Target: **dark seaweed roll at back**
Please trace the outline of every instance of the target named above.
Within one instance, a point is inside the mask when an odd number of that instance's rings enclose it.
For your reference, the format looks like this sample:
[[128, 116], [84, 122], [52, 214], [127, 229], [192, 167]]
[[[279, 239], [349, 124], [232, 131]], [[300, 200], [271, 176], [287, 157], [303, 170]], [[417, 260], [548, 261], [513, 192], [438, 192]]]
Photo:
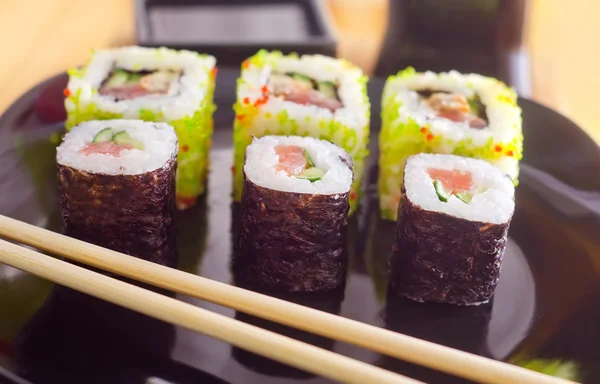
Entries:
[[243, 176], [244, 181], [241, 206], [240, 232], [237, 256], [234, 262], [235, 277], [241, 281], [264, 289], [285, 292], [306, 292], [334, 290], [344, 284], [348, 259], [345, 248], [347, 221], [349, 209], [349, 195], [353, 180], [352, 161], [349, 153], [329, 142], [308, 137], [288, 136], [266, 136], [254, 140], [247, 148]]
[[66, 134], [62, 143], [57, 150], [57, 157], [62, 219], [65, 234], [81, 240], [158, 263], [173, 266], [177, 260], [176, 237], [174, 224], [176, 159], [178, 151], [178, 141], [173, 127], [164, 123], [152, 123], [139, 120], [105, 120], [85, 122], [73, 128]]
[[506, 245], [508, 228], [514, 211], [514, 186], [510, 177], [498, 168], [483, 160], [450, 155], [430, 154], [419, 154], [408, 158], [405, 168], [395, 241], [390, 262], [390, 282], [397, 293], [416, 301], [429, 301], [465, 305], [473, 305], [487, 302], [492, 297], [500, 275], [502, 260]]

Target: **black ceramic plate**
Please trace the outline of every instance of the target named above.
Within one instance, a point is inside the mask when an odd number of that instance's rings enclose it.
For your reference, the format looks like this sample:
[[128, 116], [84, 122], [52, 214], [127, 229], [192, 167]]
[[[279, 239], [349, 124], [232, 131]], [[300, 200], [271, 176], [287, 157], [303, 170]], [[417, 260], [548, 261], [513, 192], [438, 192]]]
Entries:
[[[374, 78], [370, 83], [373, 115], [368, 191], [358, 214], [352, 218], [349, 248], [351, 261], [345, 292], [338, 295], [286, 298], [340, 315], [504, 361], [575, 372], [578, 380], [588, 383], [600, 383], [600, 209], [600, 151], [597, 145], [573, 123], [551, 110], [527, 100], [522, 100], [525, 137], [525, 157], [516, 197], [517, 208], [510, 231], [510, 238], [496, 295], [490, 304], [474, 307], [419, 304], [386, 294], [386, 261], [392, 238], [392, 225], [377, 218], [375, 189], [379, 101], [383, 80]], [[153, 376], [169, 383], [284, 383], [301, 382], [322, 383], [327, 381], [231, 347], [226, 343], [142, 316], [48, 282], [0, 264], [0, 363], [5, 369], [33, 383], [144, 383]], [[56, 194], [54, 148], [48, 137], [62, 129], [62, 92], [67, 77], [60, 75], [41, 84], [19, 99], [0, 119], [0, 213], [60, 232]], [[180, 269], [233, 284], [229, 263], [232, 251], [231, 229], [236, 220], [236, 207], [231, 205], [232, 120], [236, 71], [221, 69], [218, 79], [216, 125], [208, 194], [195, 208], [179, 214], [181, 257]], [[344, 344], [274, 325], [223, 307], [187, 297], [177, 297], [182, 300], [431, 383], [456, 383], [464, 381]]]

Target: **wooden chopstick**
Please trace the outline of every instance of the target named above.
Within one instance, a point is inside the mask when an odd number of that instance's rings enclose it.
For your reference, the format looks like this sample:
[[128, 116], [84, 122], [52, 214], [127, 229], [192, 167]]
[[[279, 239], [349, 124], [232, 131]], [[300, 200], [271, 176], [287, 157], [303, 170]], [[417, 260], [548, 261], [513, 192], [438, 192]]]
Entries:
[[319, 348], [201, 308], [118, 280], [5, 241], [0, 239], [0, 262], [10, 265], [62, 285], [172, 324], [184, 327], [219, 339], [238, 347], [312, 373], [345, 383], [361, 384], [366, 383], [380, 383], [417, 384], [422, 382]]
[[546, 384], [574, 383], [567, 380], [546, 375], [523, 368], [398, 333], [261, 294], [139, 259], [100, 247], [0, 215], [0, 236], [92, 266], [156, 286], [202, 299], [259, 317], [358, 346], [419, 365], [482, 383], [497, 384]]

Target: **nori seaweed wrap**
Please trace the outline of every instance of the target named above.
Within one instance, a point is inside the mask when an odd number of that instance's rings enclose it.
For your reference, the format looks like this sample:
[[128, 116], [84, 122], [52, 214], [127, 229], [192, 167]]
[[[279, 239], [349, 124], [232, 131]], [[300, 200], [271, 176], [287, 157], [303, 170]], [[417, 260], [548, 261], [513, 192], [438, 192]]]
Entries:
[[178, 142], [173, 127], [163, 123], [149, 123], [137, 120], [107, 120], [83, 123], [69, 131], [57, 151], [57, 157], [62, 219], [65, 234], [81, 240], [151, 261], [170, 266], [176, 265], [177, 259], [176, 229], [174, 220], [175, 208], [175, 179], [177, 163]]
[[398, 294], [419, 302], [429, 301], [462, 305], [474, 305], [488, 302], [493, 295], [498, 281], [507, 239], [507, 234], [514, 209], [514, 186], [508, 175], [486, 161], [449, 155], [421, 154], [410, 157], [406, 165], [395, 240], [390, 261], [390, 284]]
[[242, 197], [238, 243], [233, 268], [237, 280], [264, 289], [279, 292], [309, 292], [334, 290], [345, 282], [348, 259], [346, 244], [350, 189], [353, 181], [352, 162], [347, 152], [331, 143], [315, 139], [290, 136], [266, 136], [256, 140], [248, 147], [244, 169], [244, 185]]

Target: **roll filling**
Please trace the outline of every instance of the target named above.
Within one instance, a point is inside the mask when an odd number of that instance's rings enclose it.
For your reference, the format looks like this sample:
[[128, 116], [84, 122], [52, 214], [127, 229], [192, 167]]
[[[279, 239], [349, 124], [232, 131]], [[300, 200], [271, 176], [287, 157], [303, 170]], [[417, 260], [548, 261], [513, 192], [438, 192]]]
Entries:
[[338, 88], [337, 81], [326, 80], [320, 81], [314, 79], [307, 75], [297, 72], [289, 73], [274, 73], [270, 75], [268, 84], [273, 93], [277, 97], [282, 97], [284, 100], [303, 105], [312, 105], [327, 109], [334, 111], [343, 106], [338, 96], [337, 89]]
[[181, 75], [180, 71], [168, 70], [162, 69], [150, 71], [132, 71], [121, 68], [115, 68], [99, 87], [99, 95], [112, 96], [119, 100], [125, 100], [152, 95], [162, 95], [167, 94]]

